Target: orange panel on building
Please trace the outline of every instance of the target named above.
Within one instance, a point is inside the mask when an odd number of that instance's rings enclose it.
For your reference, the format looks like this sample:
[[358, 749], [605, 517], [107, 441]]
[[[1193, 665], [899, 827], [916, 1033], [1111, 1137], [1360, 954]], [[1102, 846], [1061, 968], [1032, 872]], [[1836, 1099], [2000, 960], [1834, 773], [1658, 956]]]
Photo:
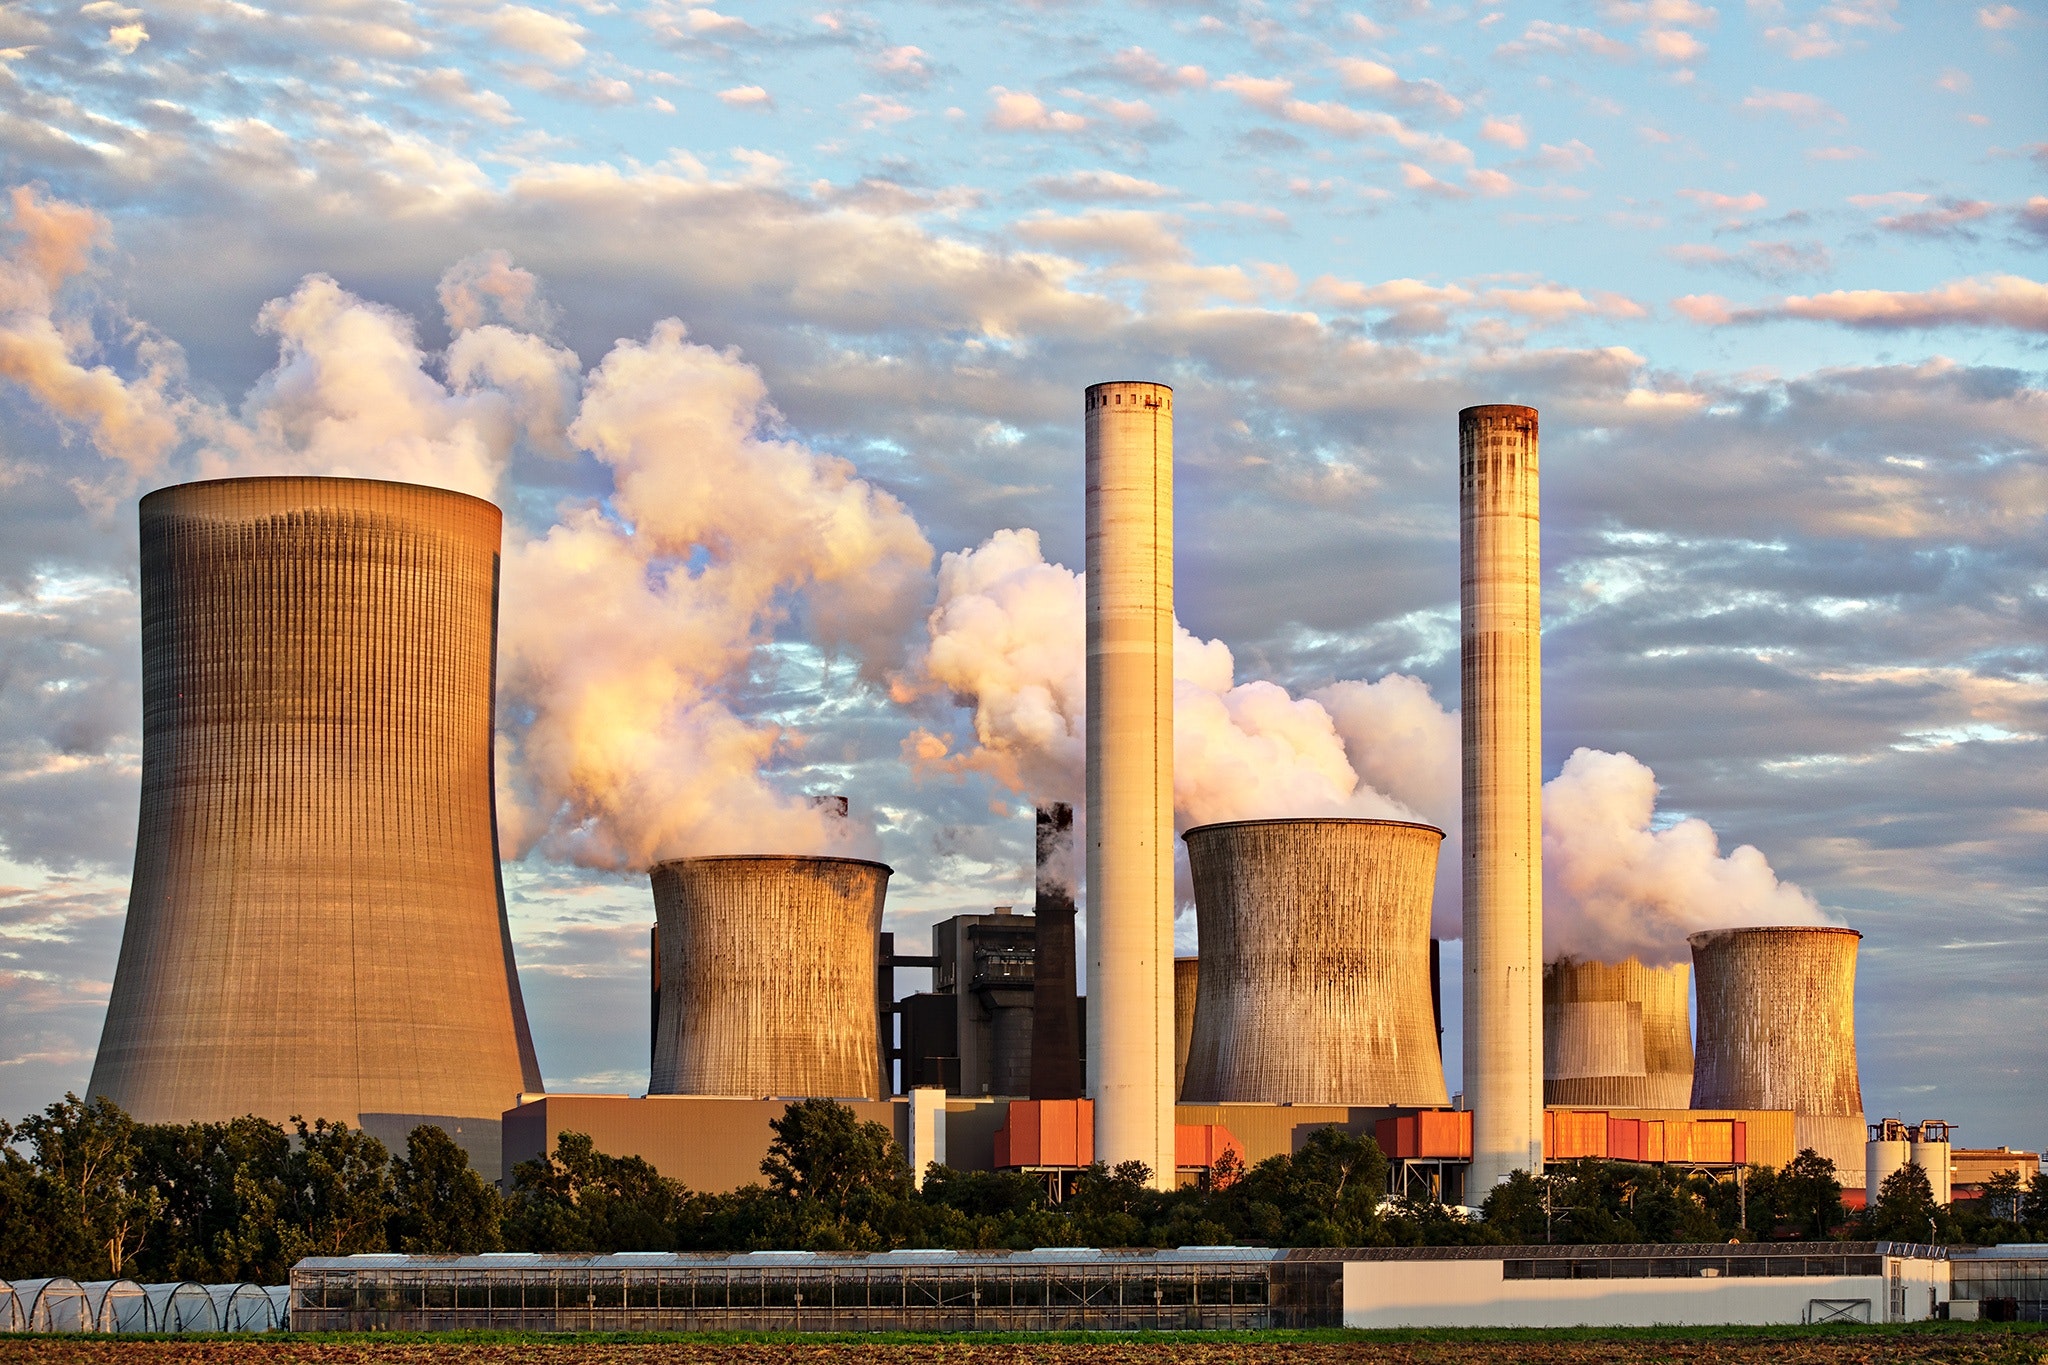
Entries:
[[999, 1169], [1046, 1167], [1078, 1168], [1093, 1164], [1093, 1100], [1077, 1099], [1072, 1100], [1012, 1101], [1005, 1124], [994, 1135], [994, 1166]]
[[1199, 1168], [1212, 1169], [1226, 1152], [1233, 1152], [1240, 1163], [1245, 1162], [1245, 1149], [1228, 1128], [1221, 1125], [1177, 1125], [1175, 1130], [1176, 1144], [1176, 1166], [1181, 1169]]
[[1420, 1110], [1414, 1113], [1378, 1120], [1374, 1126], [1374, 1138], [1386, 1156], [1396, 1159], [1469, 1159], [1472, 1151], [1472, 1115], [1470, 1111]]

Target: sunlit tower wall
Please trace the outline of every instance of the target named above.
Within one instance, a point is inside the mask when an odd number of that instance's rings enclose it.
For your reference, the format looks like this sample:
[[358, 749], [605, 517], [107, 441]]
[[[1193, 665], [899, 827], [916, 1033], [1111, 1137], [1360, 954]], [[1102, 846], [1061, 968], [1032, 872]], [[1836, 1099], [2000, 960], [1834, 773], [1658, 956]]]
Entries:
[[1442, 830], [1408, 822], [1337, 819], [1232, 821], [1187, 830], [1199, 930], [1199, 982], [1182, 1096], [1186, 1103], [1328, 1104], [1358, 1106], [1443, 1106], [1447, 1097], [1430, 996], [1428, 926]]
[[1690, 1103], [1694, 1067], [1690, 1012], [1690, 966], [1686, 962], [1648, 967], [1633, 956], [1618, 963], [1564, 957], [1544, 967], [1543, 1032], [1545, 1062], [1544, 1103], [1594, 1108], [1685, 1109]]
[[128, 917], [91, 1087], [145, 1122], [219, 1121], [243, 1115], [339, 1119], [400, 1141], [415, 1122], [442, 1122], [485, 1170], [497, 1170], [500, 1114], [541, 1084], [520, 993], [499, 878], [492, 769], [495, 645], [501, 513], [487, 501], [444, 490], [389, 482], [324, 478], [251, 478], [184, 484], [149, 493], [140, 503], [144, 739], [140, 819]]
[[1696, 977], [1699, 1027], [1691, 1107], [1793, 1111], [1796, 1146], [1833, 1159], [1842, 1185], [1855, 1188], [1864, 1180], [1866, 1135], [1855, 1042], [1854, 989], [1860, 932], [1842, 927], [1800, 926], [1728, 929], [1690, 935]]
[[659, 930], [662, 1007], [656, 1033], [649, 1093], [736, 1097], [882, 1098], [891, 1093], [882, 1066], [875, 993], [878, 941], [890, 868], [878, 862], [832, 857], [736, 854], [659, 862], [650, 873]]
[[1088, 990], [1087, 1069], [1096, 1122], [1096, 1155], [1107, 1162], [1142, 1161], [1162, 1189], [1175, 1179], [1172, 945], [1173, 876], [1173, 393], [1166, 384], [1111, 381], [1086, 390], [1086, 739]]
[[1474, 1113], [1473, 1157], [1467, 1184], [1474, 1202], [1510, 1171], [1542, 1168], [1543, 1045], [1541, 1035], [1541, 768], [1540, 531], [1538, 484], [1538, 413], [1531, 407], [1486, 404], [1460, 411], [1461, 691], [1463, 779], [1463, 1043], [1465, 1100]]

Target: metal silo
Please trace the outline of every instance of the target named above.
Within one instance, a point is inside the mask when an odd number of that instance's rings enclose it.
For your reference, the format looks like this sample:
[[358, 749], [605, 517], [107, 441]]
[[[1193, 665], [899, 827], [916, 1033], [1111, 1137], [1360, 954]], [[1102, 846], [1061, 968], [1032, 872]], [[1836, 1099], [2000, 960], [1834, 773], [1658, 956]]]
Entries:
[[1842, 1185], [1855, 1189], [1863, 1183], [1866, 1134], [1854, 1035], [1854, 983], [1859, 932], [1846, 928], [1816, 926], [1726, 929], [1690, 935], [1700, 1012], [1692, 1108], [1791, 1110], [1795, 1116], [1795, 1143], [1834, 1160]]
[[1448, 1100], [1430, 1003], [1429, 970], [1430, 909], [1441, 831], [1425, 825], [1381, 820], [1293, 819], [1232, 822], [1197, 827], [1186, 832], [1199, 926], [1199, 982], [1182, 1099], [1190, 1103], [1297, 1103], [1435, 1106]]
[[375, 480], [255, 477], [178, 485], [144, 496], [139, 507], [144, 714], [140, 818], [130, 905], [90, 1093], [109, 1097], [141, 1121], [343, 1119], [396, 1141], [417, 1122], [441, 1122], [483, 1170], [497, 1170], [500, 1114], [541, 1084], [521, 999], [499, 880], [492, 771], [495, 648], [501, 512], [486, 501], [445, 490]]
[[1690, 1104], [1694, 1066], [1689, 997], [1690, 965], [1646, 966], [1634, 957], [1615, 963], [1561, 958], [1545, 967], [1544, 984], [1545, 1104], [1613, 1108], [1684, 1109]]
[[885, 1096], [875, 1003], [877, 943], [890, 868], [880, 863], [836, 857], [741, 855], [686, 858], [657, 864], [650, 874], [660, 932], [662, 1007], [648, 1090], [656, 1094], [878, 1098]]

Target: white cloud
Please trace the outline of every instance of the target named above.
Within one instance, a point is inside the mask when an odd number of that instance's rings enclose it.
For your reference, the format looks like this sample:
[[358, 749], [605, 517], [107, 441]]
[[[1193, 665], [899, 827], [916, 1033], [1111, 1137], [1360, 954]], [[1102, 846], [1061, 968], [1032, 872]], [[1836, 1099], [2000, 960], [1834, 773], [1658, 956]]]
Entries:
[[587, 54], [581, 40], [588, 32], [579, 24], [558, 15], [523, 5], [504, 5], [484, 16], [483, 22], [491, 37], [504, 46], [557, 67], [573, 65], [582, 61]]

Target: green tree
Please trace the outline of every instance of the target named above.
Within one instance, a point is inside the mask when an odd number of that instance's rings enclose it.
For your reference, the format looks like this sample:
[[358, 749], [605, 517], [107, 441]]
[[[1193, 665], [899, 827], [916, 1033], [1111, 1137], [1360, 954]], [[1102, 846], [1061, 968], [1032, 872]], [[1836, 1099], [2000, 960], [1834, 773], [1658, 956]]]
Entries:
[[1841, 1198], [1842, 1189], [1833, 1160], [1819, 1155], [1811, 1148], [1801, 1150], [1777, 1176], [1777, 1214], [1795, 1236], [1811, 1240], [1829, 1240], [1846, 1219]]
[[13, 1147], [18, 1132], [13, 1124], [0, 1120], [0, 1279], [27, 1278], [48, 1273], [51, 1268], [66, 1265], [75, 1248], [52, 1241], [53, 1219], [49, 1206], [54, 1192], [31, 1161]]
[[60, 1273], [83, 1277], [123, 1277], [128, 1260], [140, 1249], [163, 1201], [156, 1191], [136, 1180], [137, 1124], [105, 1096], [88, 1103], [67, 1092], [65, 1099], [20, 1122], [13, 1135], [31, 1145], [40, 1192], [36, 1195], [57, 1260], [44, 1273]]
[[468, 1153], [437, 1125], [419, 1125], [408, 1135], [407, 1154], [393, 1165], [393, 1212], [389, 1227], [389, 1244], [405, 1253], [470, 1253], [500, 1250], [503, 1202], [496, 1188], [470, 1167]]
[[553, 1154], [514, 1166], [514, 1186], [503, 1216], [503, 1238], [509, 1249], [540, 1252], [670, 1251], [681, 1245], [710, 1249], [745, 1249], [756, 1245], [757, 1230], [744, 1202], [726, 1196], [694, 1201], [686, 1189], [640, 1157], [614, 1157], [598, 1151], [589, 1135], [564, 1131]]
[[1546, 1242], [1552, 1229], [1550, 1189], [1547, 1179], [1522, 1170], [1516, 1170], [1487, 1193], [1481, 1208], [1483, 1221], [1508, 1244], [1532, 1244]]
[[1947, 1212], [1936, 1203], [1930, 1181], [1924, 1169], [1916, 1162], [1910, 1162], [1886, 1176], [1862, 1220], [1865, 1231], [1873, 1238], [1898, 1241], [1940, 1243], [1951, 1239], [1954, 1228]]
[[287, 1163], [286, 1196], [281, 1211], [283, 1255], [292, 1263], [304, 1256], [338, 1256], [388, 1250], [387, 1225], [393, 1213], [393, 1189], [388, 1151], [378, 1139], [343, 1122], [318, 1119], [309, 1127], [303, 1118], [294, 1117], [297, 1141]]
[[2021, 1220], [2032, 1234], [2048, 1237], [2048, 1173], [2037, 1173], [2030, 1182], [2021, 1207]]
[[1990, 1219], [2016, 1224], [2022, 1223], [2022, 1211], [2025, 1201], [2025, 1192], [2020, 1173], [2015, 1169], [1997, 1171], [1985, 1182], [1983, 1198], [1986, 1213]]
[[281, 1222], [288, 1193], [291, 1142], [281, 1125], [251, 1115], [219, 1123], [139, 1125], [137, 1178], [161, 1194], [164, 1206], [134, 1273], [155, 1281], [186, 1279], [204, 1282], [281, 1283], [288, 1273]]

